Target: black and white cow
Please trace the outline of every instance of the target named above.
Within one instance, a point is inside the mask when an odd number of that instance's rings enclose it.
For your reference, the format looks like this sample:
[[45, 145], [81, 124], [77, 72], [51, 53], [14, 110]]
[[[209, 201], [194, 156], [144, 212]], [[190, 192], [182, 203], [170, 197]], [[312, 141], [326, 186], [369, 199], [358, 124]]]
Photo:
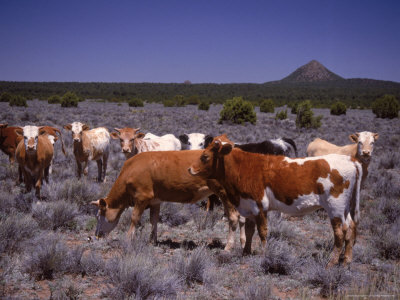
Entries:
[[183, 134], [179, 136], [179, 140], [181, 141], [182, 149], [183, 150], [194, 150], [205, 149], [208, 144], [213, 140], [213, 136], [200, 133], [191, 133], [189, 134]]
[[269, 139], [259, 143], [235, 144], [235, 147], [247, 152], [257, 153], [262, 154], [267, 154], [278, 155], [291, 156], [292, 150], [295, 157], [298, 157], [297, 148], [295, 143], [292, 139], [286, 138], [279, 138], [277, 139]]

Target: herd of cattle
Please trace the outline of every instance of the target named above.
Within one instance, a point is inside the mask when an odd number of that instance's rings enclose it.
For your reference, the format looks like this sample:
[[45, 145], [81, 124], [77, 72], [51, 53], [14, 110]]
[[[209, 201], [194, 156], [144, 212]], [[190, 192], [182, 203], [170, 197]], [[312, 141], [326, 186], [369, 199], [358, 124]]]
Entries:
[[[107, 196], [91, 203], [98, 206], [96, 236], [106, 235], [115, 228], [123, 211], [129, 207], [133, 208], [128, 236], [133, 237], [138, 223], [145, 209], [150, 208], [151, 238], [156, 243], [158, 222], [161, 202], [193, 203], [208, 197], [212, 199], [218, 197], [222, 202], [229, 221], [229, 230], [225, 250], [230, 250], [234, 243], [234, 233], [240, 224], [240, 239], [244, 254], [251, 253], [251, 243], [256, 227], [263, 247], [266, 243], [267, 231], [267, 211], [274, 210], [296, 216], [307, 214], [320, 208], [324, 209], [330, 218], [334, 234], [334, 248], [328, 266], [337, 264], [344, 245], [344, 265], [352, 261], [352, 250], [356, 237], [356, 229], [359, 218], [360, 187], [366, 177], [374, 143], [378, 138], [378, 133], [364, 132], [349, 135], [353, 144], [340, 147], [318, 138], [308, 145], [306, 158], [288, 158], [298, 156], [294, 140], [284, 138], [267, 140], [260, 143], [235, 144], [225, 135], [215, 137], [199, 133], [183, 134], [177, 138], [172, 134], [161, 136], [140, 132], [140, 128], [115, 128], [111, 135], [105, 127], [92, 129], [80, 122], [74, 122], [62, 128], [72, 132], [73, 151], [77, 165], [77, 176], [88, 175], [88, 161], [93, 160], [97, 161], [98, 171], [97, 181], [105, 181], [111, 139], [119, 139], [122, 153], [127, 157], [118, 177]], [[63, 151], [66, 155], [61, 130], [48, 126], [10, 127], [6, 124], [0, 124], [0, 149], [9, 156], [10, 163], [18, 162], [18, 183], [24, 182], [28, 193], [34, 185], [38, 199], [43, 179], [47, 182], [51, 171], [55, 143], [60, 138]], [[239, 222], [240, 217], [245, 218], [245, 222]]]

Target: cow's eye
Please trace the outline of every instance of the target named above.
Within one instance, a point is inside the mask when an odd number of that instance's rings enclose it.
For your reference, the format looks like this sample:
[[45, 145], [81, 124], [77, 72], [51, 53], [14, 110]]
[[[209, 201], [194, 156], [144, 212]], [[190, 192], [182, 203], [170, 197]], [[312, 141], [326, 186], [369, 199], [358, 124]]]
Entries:
[[207, 162], [208, 160], [208, 156], [206, 155], [202, 155], [200, 159], [203, 163]]

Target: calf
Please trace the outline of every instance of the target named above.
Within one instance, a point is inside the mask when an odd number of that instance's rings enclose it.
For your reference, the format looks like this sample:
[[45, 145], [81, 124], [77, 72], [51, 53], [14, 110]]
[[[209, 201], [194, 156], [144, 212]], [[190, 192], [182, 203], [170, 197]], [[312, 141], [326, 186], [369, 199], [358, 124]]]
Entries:
[[[343, 244], [345, 244], [344, 264], [350, 263], [352, 259], [352, 250], [356, 235], [356, 225], [359, 219], [359, 207], [360, 185], [362, 173], [361, 165], [355, 160], [348, 156], [333, 154], [319, 157], [291, 159], [283, 156], [263, 155], [245, 152], [239, 149], [234, 149], [234, 144], [224, 135], [214, 139], [211, 143], [192, 164], [189, 170], [191, 174], [205, 179], [210, 178], [216, 179], [225, 189], [229, 200], [238, 210], [240, 214], [255, 221], [262, 244], [266, 246], [267, 224], [266, 213], [271, 210], [277, 210], [292, 215], [304, 215], [322, 207], [326, 210], [331, 222], [334, 233], [335, 244], [329, 266], [333, 265], [338, 263]], [[251, 253], [251, 241], [255, 230], [254, 222], [245, 222], [246, 240], [244, 253]]]
[[97, 179], [99, 183], [105, 180], [110, 144], [110, 135], [107, 129], [103, 127], [96, 128], [89, 130], [89, 126], [80, 122], [74, 122], [64, 126], [64, 129], [72, 131], [73, 145], [73, 150], [77, 165], [77, 175], [80, 179], [82, 172], [82, 162], [83, 164], [83, 172], [85, 176], [88, 174], [88, 164], [89, 160], [94, 160], [97, 162], [98, 170], [98, 175]]
[[[195, 203], [214, 192], [220, 196], [225, 204], [225, 196], [220, 190], [218, 183], [210, 181], [211, 191], [206, 180], [199, 177], [189, 176], [187, 170], [193, 160], [201, 154], [200, 150], [187, 151], [146, 152], [136, 155], [125, 162], [117, 179], [106, 197], [92, 202], [99, 207], [97, 218], [96, 236], [107, 234], [116, 226], [123, 211], [130, 206], [134, 206], [128, 235], [132, 238], [143, 211], [150, 206], [150, 218], [152, 225], [151, 239], [156, 242], [157, 238], [157, 224], [161, 202]], [[233, 238], [238, 216], [234, 208], [227, 203], [226, 209], [229, 220], [229, 228], [228, 241], [225, 249], [229, 250], [233, 245]]]
[[181, 148], [179, 141], [174, 135], [170, 134], [165, 135], [160, 137], [150, 133], [146, 134], [139, 132], [140, 128], [135, 129], [133, 128], [114, 128], [115, 132], [110, 133], [113, 139], [119, 139], [121, 146], [121, 150], [124, 154], [127, 160], [134, 155], [142, 152], [155, 151], [163, 151], [180, 150]]
[[40, 200], [40, 191], [43, 177], [48, 182], [49, 167], [53, 157], [53, 146], [50, 141], [46, 136], [46, 132], [43, 127], [31, 126], [26, 126], [22, 128], [16, 128], [15, 133], [23, 138], [18, 145], [16, 151], [16, 158], [19, 165], [19, 169], [22, 171], [25, 185], [28, 192], [29, 192], [34, 184], [36, 191], [36, 195]]
[[337, 146], [319, 138], [317, 138], [308, 145], [307, 150], [307, 155], [311, 157], [335, 153], [336, 154], [348, 155], [356, 159], [361, 163], [363, 170], [363, 174], [362, 181], [364, 182], [368, 174], [368, 167], [371, 160], [373, 149], [374, 143], [378, 138], [380, 134], [366, 131], [362, 132], [356, 133], [349, 136], [350, 140], [355, 144], [351, 144], [343, 146]]
[[179, 136], [179, 140], [180, 140], [182, 146], [182, 150], [195, 150], [204, 149], [213, 139], [214, 138], [210, 135], [206, 135], [201, 133], [193, 133], [189, 134], [184, 134]]

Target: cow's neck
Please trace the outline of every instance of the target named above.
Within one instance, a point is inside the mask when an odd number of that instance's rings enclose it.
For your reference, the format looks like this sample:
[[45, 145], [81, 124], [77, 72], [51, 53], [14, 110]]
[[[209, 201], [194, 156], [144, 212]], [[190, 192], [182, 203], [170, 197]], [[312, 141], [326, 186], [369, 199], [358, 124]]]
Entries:
[[121, 173], [116, 180], [106, 198], [106, 202], [107, 202], [109, 208], [120, 209], [124, 209], [130, 206], [133, 206], [134, 204], [127, 190], [126, 176], [121, 176]]
[[85, 151], [85, 147], [84, 147], [87, 143], [87, 138], [83, 133], [81, 139], [79, 142], [75, 142], [74, 140], [73, 147], [75, 156], [79, 157], [80, 160], [85, 160], [89, 155], [88, 151]]
[[360, 164], [361, 164], [363, 173], [362, 176], [362, 181], [363, 183], [368, 175], [368, 169], [370, 162], [368, 161], [367, 163], [358, 153], [358, 151], [357, 150], [355, 157]]

